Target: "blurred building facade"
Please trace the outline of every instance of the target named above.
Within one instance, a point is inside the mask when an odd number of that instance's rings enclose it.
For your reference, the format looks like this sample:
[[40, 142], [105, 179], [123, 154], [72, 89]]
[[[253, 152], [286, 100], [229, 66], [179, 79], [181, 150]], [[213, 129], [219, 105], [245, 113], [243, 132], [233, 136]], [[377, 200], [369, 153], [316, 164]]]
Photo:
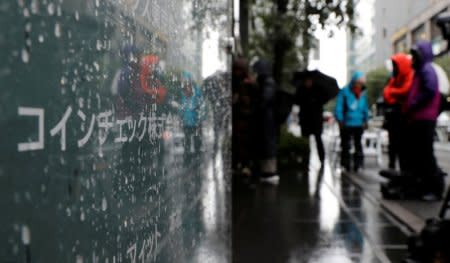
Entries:
[[374, 21], [375, 13], [374, 6], [376, 0], [354, 0], [355, 12], [355, 22], [358, 27], [357, 33], [348, 33], [347, 38], [347, 54], [348, 76], [348, 80], [355, 71], [359, 70], [367, 72], [374, 68], [375, 60], [376, 48], [374, 40], [375, 34], [375, 25]]
[[[446, 41], [443, 40], [440, 30], [436, 24], [436, 19], [439, 14], [450, 10], [450, 0], [428, 0], [426, 1], [407, 1], [408, 18], [406, 22], [399, 25], [391, 36], [390, 42], [392, 52], [408, 52], [412, 45], [419, 40], [430, 40], [433, 44], [433, 51], [436, 55], [446, 49]], [[394, 17], [398, 13], [394, 13]]]
[[433, 48], [435, 55], [446, 49], [446, 43], [442, 38], [441, 33], [435, 22], [437, 15], [446, 11], [450, 11], [450, 0], [422, 0], [418, 1], [406, 0], [354, 0], [356, 18], [356, 22], [359, 31], [355, 34], [348, 33], [347, 50], [348, 75], [351, 76], [355, 70], [361, 70], [367, 72], [385, 65], [385, 63], [393, 53], [402, 52], [409, 52], [412, 44], [421, 39], [433, 41]]

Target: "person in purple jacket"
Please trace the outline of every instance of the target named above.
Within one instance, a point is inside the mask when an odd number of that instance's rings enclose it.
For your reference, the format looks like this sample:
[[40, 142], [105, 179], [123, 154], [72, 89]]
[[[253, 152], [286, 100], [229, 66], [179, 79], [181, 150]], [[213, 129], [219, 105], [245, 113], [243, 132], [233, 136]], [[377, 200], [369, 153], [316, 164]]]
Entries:
[[432, 50], [432, 46], [430, 42], [423, 41], [417, 43], [411, 50], [413, 61], [413, 67], [415, 71], [411, 88], [406, 101], [405, 108], [408, 123], [407, 128], [404, 132], [409, 136], [410, 146], [405, 149], [409, 157], [409, 172], [418, 180], [420, 187], [420, 198], [427, 200], [436, 200], [442, 198], [443, 188], [444, 184], [442, 176], [439, 171], [434, 153], [433, 143], [437, 118], [439, 114], [440, 100], [440, 95], [437, 75], [432, 65], [433, 55]]

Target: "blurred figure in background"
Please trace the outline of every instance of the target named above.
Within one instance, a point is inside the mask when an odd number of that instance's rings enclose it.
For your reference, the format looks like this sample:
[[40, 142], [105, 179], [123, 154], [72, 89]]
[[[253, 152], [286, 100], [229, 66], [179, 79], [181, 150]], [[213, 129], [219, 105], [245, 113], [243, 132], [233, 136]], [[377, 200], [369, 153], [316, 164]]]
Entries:
[[196, 155], [200, 149], [201, 145], [200, 123], [201, 119], [200, 113], [202, 102], [202, 96], [200, 88], [196, 84], [193, 79], [192, 74], [188, 72], [183, 72], [181, 80], [182, 89], [181, 100], [181, 114], [183, 121], [184, 132], [185, 138], [185, 155], [186, 159], [196, 156]]
[[254, 124], [255, 132], [252, 134], [254, 139], [254, 156], [257, 161], [257, 165], [256, 169], [262, 182], [276, 184], [280, 181], [277, 172], [277, 127], [275, 109], [275, 104], [276, 84], [272, 75], [272, 67], [270, 63], [264, 59], [260, 59], [253, 65], [253, 69], [256, 75], [257, 86], [258, 90], [256, 101]]
[[391, 56], [392, 65], [393, 67], [392, 76], [384, 89], [383, 95], [385, 103], [385, 119], [384, 128], [388, 131], [389, 139], [389, 146], [388, 150], [389, 154], [389, 169], [395, 169], [397, 160], [399, 160], [401, 169], [405, 169], [404, 158], [402, 158], [400, 153], [404, 143], [402, 143], [404, 138], [405, 119], [402, 113], [402, 108], [406, 101], [407, 96], [413, 81], [414, 72], [412, 66], [412, 61], [411, 57], [402, 53]]
[[312, 135], [314, 136], [316, 142], [317, 150], [320, 162], [323, 164], [325, 157], [325, 152], [323, 142], [321, 137], [323, 128], [323, 106], [326, 101], [322, 100], [322, 97], [319, 90], [313, 87], [313, 80], [307, 76], [302, 82], [297, 85], [296, 99], [296, 103], [300, 106], [299, 118], [299, 122], [301, 127], [301, 133], [303, 137], [308, 138]]
[[420, 191], [424, 200], [436, 200], [442, 197], [444, 182], [442, 175], [437, 167], [437, 163], [435, 158], [433, 145], [436, 123], [439, 112], [440, 104], [440, 94], [438, 84], [438, 78], [432, 65], [433, 55], [431, 43], [423, 41], [418, 43], [412, 48], [411, 52], [413, 59], [413, 67], [415, 71], [411, 89], [408, 96], [405, 110], [408, 118], [407, 132], [409, 142], [405, 152], [409, 153], [408, 161], [410, 165], [409, 169], [414, 177], [420, 181]]
[[254, 80], [250, 77], [248, 63], [244, 58], [238, 57], [233, 60], [232, 69], [232, 125], [233, 129], [232, 136], [232, 167], [235, 172], [248, 176], [252, 175], [251, 174], [252, 160], [251, 155], [252, 147], [252, 143], [251, 139], [254, 134], [253, 119], [256, 106], [255, 97], [256, 99], [256, 85]]
[[365, 78], [363, 73], [358, 71], [359, 72], [355, 72], [349, 84], [345, 87], [341, 89], [337, 97], [335, 112], [336, 119], [339, 123], [340, 128], [341, 146], [341, 165], [346, 171], [350, 171], [350, 156], [351, 140], [353, 140], [355, 151], [353, 158], [353, 170], [357, 172], [363, 164], [364, 155], [363, 154], [361, 138], [364, 130], [367, 126], [369, 115], [369, 111], [367, 97], [365, 90]]

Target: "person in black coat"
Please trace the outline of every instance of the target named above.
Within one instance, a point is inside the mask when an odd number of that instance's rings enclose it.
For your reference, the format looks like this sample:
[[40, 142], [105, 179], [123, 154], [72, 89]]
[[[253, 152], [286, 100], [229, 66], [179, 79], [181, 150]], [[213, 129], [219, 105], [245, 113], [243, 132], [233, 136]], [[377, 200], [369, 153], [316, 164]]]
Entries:
[[297, 88], [296, 97], [296, 104], [300, 105], [299, 120], [303, 137], [309, 138], [310, 134], [314, 136], [316, 142], [318, 155], [321, 162], [323, 164], [325, 158], [325, 154], [323, 142], [321, 136], [323, 128], [323, 107], [327, 100], [321, 94], [319, 89], [314, 88], [314, 84], [313, 79], [305, 75], [302, 79], [295, 84]]
[[277, 174], [277, 161], [276, 157], [277, 153], [277, 127], [275, 106], [276, 88], [276, 84], [272, 75], [272, 67], [270, 63], [264, 59], [260, 59], [253, 65], [253, 69], [258, 78], [256, 80], [258, 89], [256, 101], [257, 101], [255, 110], [254, 121], [255, 132], [253, 133], [254, 139], [254, 144], [255, 156], [259, 164], [259, 172], [261, 180], [270, 183], [278, 183], [279, 177]]

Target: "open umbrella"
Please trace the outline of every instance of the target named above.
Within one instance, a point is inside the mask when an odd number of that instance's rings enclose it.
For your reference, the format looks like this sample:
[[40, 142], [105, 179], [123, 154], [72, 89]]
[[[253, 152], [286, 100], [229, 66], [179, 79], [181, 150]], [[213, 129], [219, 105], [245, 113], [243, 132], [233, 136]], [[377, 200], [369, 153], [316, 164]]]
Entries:
[[306, 81], [309, 80], [312, 82], [312, 87], [315, 91], [315, 93], [319, 95], [321, 100], [324, 104], [335, 97], [339, 93], [339, 88], [336, 79], [332, 77], [325, 74], [318, 70], [309, 71], [305, 71], [295, 72], [293, 78], [293, 84], [299, 92], [304, 86]]

